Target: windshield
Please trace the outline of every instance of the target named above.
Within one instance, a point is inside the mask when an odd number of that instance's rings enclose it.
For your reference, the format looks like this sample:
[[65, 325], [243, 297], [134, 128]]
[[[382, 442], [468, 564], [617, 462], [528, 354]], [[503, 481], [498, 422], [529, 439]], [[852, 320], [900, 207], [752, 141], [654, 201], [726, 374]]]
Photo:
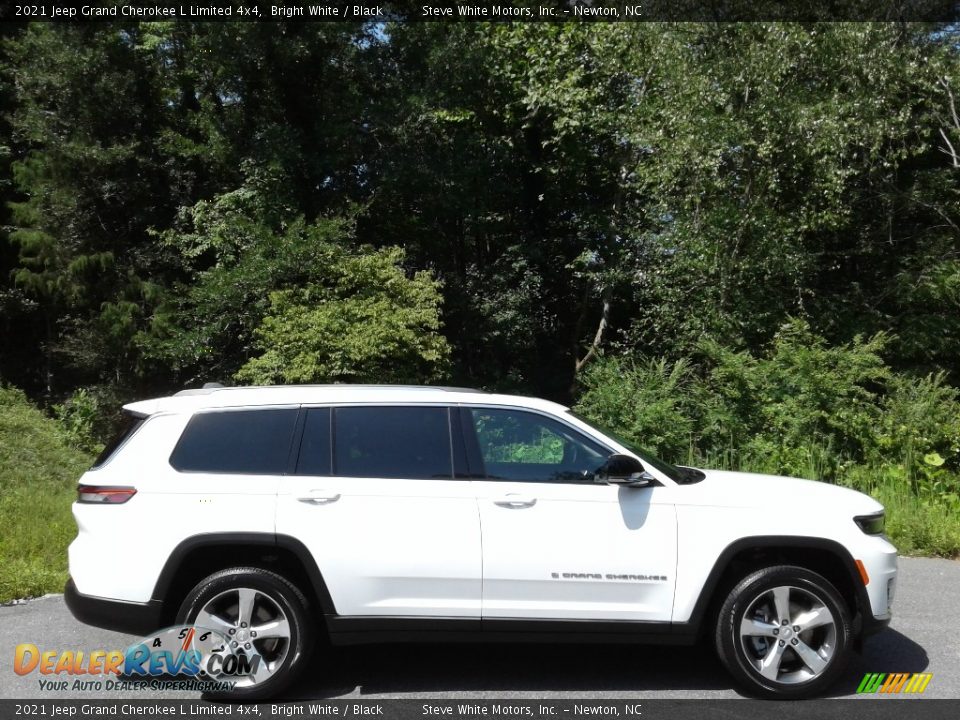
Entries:
[[677, 483], [684, 484], [696, 482], [704, 478], [704, 474], [700, 471], [693, 468], [675, 466], [656, 457], [627, 440], [617, 433], [583, 417], [571, 410], [566, 411], [570, 415], [612, 439], [638, 457], [643, 462], [653, 467]]

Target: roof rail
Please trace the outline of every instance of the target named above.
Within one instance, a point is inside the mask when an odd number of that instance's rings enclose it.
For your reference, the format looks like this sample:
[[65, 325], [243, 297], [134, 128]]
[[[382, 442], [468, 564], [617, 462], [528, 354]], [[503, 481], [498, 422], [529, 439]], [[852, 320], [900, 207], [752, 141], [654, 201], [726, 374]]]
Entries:
[[361, 388], [390, 388], [416, 390], [488, 394], [486, 390], [464, 387], [397, 384], [363, 384], [341, 383], [319, 384], [270, 385], [260, 386], [240, 386], [226, 387], [220, 383], [212, 382], [203, 384], [202, 388], [185, 389], [175, 393], [174, 397], [198, 395], [206, 395], [219, 390], [246, 390], [284, 388], [344, 388], [348, 387]]

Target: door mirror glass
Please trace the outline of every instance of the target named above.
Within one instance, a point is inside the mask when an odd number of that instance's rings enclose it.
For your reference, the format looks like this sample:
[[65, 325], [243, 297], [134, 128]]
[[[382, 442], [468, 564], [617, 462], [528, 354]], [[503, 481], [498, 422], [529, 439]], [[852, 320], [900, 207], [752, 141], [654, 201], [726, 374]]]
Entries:
[[615, 454], [610, 456], [604, 464], [595, 474], [595, 478], [598, 483], [629, 487], [646, 487], [658, 484], [656, 480], [650, 473], [646, 471], [642, 463], [634, 457], [621, 454]]

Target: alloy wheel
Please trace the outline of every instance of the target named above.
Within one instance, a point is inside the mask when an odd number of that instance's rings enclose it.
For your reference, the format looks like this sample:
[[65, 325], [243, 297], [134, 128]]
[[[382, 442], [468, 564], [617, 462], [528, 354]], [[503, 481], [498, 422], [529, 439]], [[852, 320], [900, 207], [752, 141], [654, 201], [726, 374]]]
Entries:
[[835, 617], [821, 598], [808, 590], [794, 586], [782, 585], [760, 592], [748, 605], [739, 623], [739, 640], [746, 659], [759, 674], [769, 681], [786, 684], [804, 683], [821, 676], [832, 662], [837, 646], [837, 626]]
[[291, 645], [291, 631], [289, 619], [278, 601], [263, 591], [247, 587], [228, 589], [216, 595], [203, 605], [193, 622], [195, 626], [219, 632], [227, 638], [230, 652], [237, 655], [244, 655], [254, 667], [252, 674], [237, 679], [237, 687], [250, 687], [269, 680], [283, 665]]

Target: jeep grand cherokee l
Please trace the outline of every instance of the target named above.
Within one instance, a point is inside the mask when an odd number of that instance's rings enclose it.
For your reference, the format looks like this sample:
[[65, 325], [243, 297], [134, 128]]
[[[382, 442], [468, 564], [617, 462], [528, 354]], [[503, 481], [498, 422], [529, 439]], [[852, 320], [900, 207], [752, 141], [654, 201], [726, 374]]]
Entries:
[[390, 641], [491, 640], [598, 641], [689, 644], [708, 637], [735, 681], [754, 695], [790, 699], [818, 694], [837, 678], [857, 638], [888, 625], [897, 569], [896, 551], [883, 534], [883, 507], [863, 493], [808, 480], [677, 467], [655, 459], [550, 401], [451, 388], [334, 385], [190, 390], [124, 407], [130, 424], [82, 478], [73, 511], [80, 531], [69, 550], [68, 605], [78, 619], [94, 625], [143, 634], [177, 623], [218, 631], [257, 670], [238, 682], [231, 697], [268, 697], [282, 691], [302, 670], [321, 632], [335, 645]]

